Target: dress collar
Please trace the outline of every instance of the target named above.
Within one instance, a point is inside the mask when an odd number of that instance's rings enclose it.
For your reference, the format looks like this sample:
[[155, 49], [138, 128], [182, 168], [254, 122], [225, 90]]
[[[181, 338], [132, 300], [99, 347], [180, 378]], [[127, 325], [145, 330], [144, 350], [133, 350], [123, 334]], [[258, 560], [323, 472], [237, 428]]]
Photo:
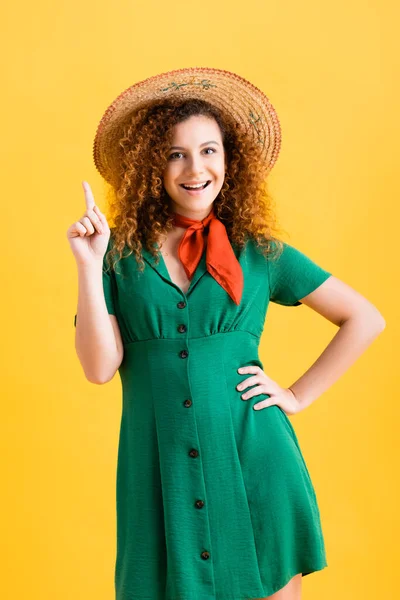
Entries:
[[[156, 253], [160, 255], [160, 259], [158, 265], [155, 264], [155, 259], [147, 249], [143, 246], [142, 251], [142, 255], [144, 259], [157, 273], [161, 278], [174, 287], [180, 290], [179, 286], [172, 282], [163, 257], [160, 251]], [[191, 281], [186, 295], [189, 294], [200, 279], [207, 271], [206, 258], [206, 248], [205, 248]], [[158, 242], [154, 245], [158, 250]]]

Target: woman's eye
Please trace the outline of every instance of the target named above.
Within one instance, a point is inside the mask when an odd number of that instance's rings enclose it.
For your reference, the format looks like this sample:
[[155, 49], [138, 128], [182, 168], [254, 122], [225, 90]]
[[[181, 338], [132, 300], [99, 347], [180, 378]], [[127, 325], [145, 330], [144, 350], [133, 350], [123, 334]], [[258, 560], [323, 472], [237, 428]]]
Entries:
[[[181, 155], [184, 153], [178, 152], [173, 152], [169, 157], [169, 159], [174, 159], [177, 155]], [[212, 152], [211, 154], [215, 153], [216, 151], [215, 149], [211, 147], [208, 147], [204, 149], [204, 151], [211, 150], [212, 150]]]

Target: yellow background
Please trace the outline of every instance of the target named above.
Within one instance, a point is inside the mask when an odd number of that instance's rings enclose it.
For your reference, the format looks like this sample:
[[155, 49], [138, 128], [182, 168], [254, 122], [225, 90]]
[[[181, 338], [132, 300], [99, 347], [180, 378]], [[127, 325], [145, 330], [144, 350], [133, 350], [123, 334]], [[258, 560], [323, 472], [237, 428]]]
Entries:
[[[235, 71], [266, 92], [278, 112], [283, 133], [281, 153], [269, 179], [286, 240], [374, 302], [386, 320], [386, 329], [344, 376], [307, 409], [292, 419], [318, 495], [327, 552], [328, 568], [303, 578], [303, 600], [396, 599], [399, 527], [394, 479], [398, 475], [399, 367], [398, 267], [399, 177], [399, 85], [398, 2], [349, 0], [326, 4], [316, 0], [275, 2], [154, 2], [47, 2], [21, 2], [3, 9], [1, 38], [3, 71], [1, 100], [2, 217], [2, 388], [2, 571], [0, 596], [7, 600], [111, 600], [114, 596], [115, 520], [115, 479], [122, 390], [118, 374], [110, 384], [98, 387], [86, 381], [74, 349], [77, 273], [65, 232], [85, 211], [82, 179], [89, 181], [100, 207], [105, 211], [103, 183], [92, 162], [92, 142], [97, 124], [109, 103], [128, 86], [153, 74], [188, 66], [210, 66]], [[271, 304], [259, 350], [266, 372], [283, 386], [289, 386], [311, 365], [336, 332], [336, 327], [306, 307], [289, 308]]]

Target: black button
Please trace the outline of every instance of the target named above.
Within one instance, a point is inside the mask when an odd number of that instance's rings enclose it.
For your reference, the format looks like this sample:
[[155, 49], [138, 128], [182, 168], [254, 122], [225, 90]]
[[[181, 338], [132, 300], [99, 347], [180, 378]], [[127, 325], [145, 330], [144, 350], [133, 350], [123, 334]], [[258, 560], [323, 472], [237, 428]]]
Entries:
[[189, 451], [189, 455], [192, 457], [196, 457], [200, 454], [199, 453], [196, 449], [192, 449]]
[[177, 329], [178, 329], [179, 332], [182, 333], [186, 332], [187, 328], [186, 329], [186, 325], [182, 324], [180, 324]]
[[177, 307], [182, 309], [183, 308], [187, 307], [186, 306], [186, 302], [184, 301], [180, 301], [179, 303], [178, 301]]
[[188, 355], [189, 354], [187, 350], [182, 350], [179, 354], [180, 357], [182, 358], [186, 358]]
[[202, 508], [204, 505], [204, 501], [200, 500], [196, 500], [195, 505], [196, 508]]
[[186, 399], [183, 404], [184, 404], [185, 407], [190, 407], [192, 405], [192, 401], [190, 399]]
[[210, 557], [210, 553], [207, 551], [203, 551], [201, 554], [201, 558], [205, 560], [209, 558]]

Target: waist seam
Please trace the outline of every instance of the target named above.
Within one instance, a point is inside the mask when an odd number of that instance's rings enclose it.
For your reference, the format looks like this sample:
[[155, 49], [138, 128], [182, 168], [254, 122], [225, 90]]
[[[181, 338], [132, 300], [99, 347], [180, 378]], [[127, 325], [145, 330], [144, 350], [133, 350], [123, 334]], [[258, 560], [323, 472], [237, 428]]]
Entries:
[[163, 341], [161, 340], [170, 341], [175, 341], [177, 342], [187, 340], [191, 341], [194, 340], [198, 340], [215, 337], [224, 335], [235, 334], [246, 333], [257, 339], [261, 337], [248, 330], [239, 329], [241, 330], [233, 330], [214, 333], [207, 335], [202, 336], [185, 338], [182, 335], [182, 338], [176, 337], [160, 337], [148, 338], [141, 340], [135, 340], [122, 345], [125, 348], [134, 344], [145, 343], [151, 341]]

